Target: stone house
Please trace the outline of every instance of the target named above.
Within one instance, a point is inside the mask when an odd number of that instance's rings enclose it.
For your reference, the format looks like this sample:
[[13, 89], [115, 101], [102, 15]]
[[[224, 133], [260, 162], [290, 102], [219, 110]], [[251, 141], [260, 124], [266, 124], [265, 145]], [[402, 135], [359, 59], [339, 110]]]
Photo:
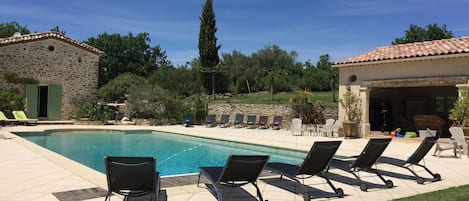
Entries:
[[[98, 49], [56, 32], [51, 31], [24, 35], [16, 34], [14, 36], [0, 39], [0, 89], [10, 89], [14, 88], [18, 89], [25, 99], [26, 104], [25, 109], [29, 118], [38, 118], [44, 120], [63, 120], [70, 119], [73, 115], [74, 107], [72, 103], [73, 100], [95, 100], [97, 97], [99, 68], [99, 59], [104, 53]], [[1, 77], [14, 75], [20, 78], [27, 78], [36, 80], [39, 84], [11, 84]]]
[[[334, 63], [333, 67], [339, 69], [339, 98], [346, 90], [350, 90], [362, 99], [361, 108], [360, 136], [368, 135], [373, 131], [388, 131], [406, 126], [406, 124], [413, 124], [412, 119], [421, 114], [441, 117], [449, 127], [448, 115], [449, 110], [457, 99], [460, 90], [469, 86], [469, 37], [455, 38], [380, 47], [356, 56]], [[344, 109], [339, 106], [339, 118], [344, 119]]]

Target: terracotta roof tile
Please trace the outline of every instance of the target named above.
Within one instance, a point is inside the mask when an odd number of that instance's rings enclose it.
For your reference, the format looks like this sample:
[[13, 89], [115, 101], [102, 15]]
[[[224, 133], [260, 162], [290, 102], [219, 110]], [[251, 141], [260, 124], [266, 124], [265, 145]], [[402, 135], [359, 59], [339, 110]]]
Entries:
[[356, 64], [361, 63], [381, 61], [403, 59], [410, 58], [423, 57], [445, 55], [469, 53], [469, 36], [465, 36], [465, 37], [446, 39], [413, 43], [380, 47], [376, 48], [371, 51], [334, 63], [334, 65], [351, 64]]
[[18, 43], [28, 42], [30, 41], [41, 40], [45, 39], [52, 38], [63, 41], [78, 47], [89, 51], [99, 55], [103, 55], [105, 53], [104, 52], [94, 47], [71, 38], [61, 34], [61, 33], [53, 31], [48, 31], [50, 32], [43, 32], [39, 33], [27, 34], [19, 36], [15, 36], [6, 38], [0, 38], [0, 46]]

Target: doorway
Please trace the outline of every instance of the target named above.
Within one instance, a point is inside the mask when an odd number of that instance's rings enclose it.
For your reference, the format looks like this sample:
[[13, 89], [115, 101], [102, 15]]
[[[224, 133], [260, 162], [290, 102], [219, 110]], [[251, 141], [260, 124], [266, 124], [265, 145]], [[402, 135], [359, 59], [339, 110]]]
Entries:
[[48, 117], [48, 90], [48, 86], [39, 86], [38, 89], [38, 118], [43, 119], [47, 119]]
[[61, 117], [61, 107], [62, 87], [59, 85], [41, 85], [27, 84], [25, 92], [26, 92], [26, 105], [25, 110], [27, 113], [28, 117], [33, 118], [37, 118], [43, 120], [59, 120]]

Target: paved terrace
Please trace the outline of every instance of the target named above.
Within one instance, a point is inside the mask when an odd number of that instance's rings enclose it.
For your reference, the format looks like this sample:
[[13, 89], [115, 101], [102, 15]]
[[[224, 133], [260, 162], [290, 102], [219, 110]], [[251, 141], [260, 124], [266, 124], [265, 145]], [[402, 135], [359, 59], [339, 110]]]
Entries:
[[[41, 125], [37, 126], [26, 126], [4, 127], [0, 128], [0, 134], [9, 139], [0, 139], [0, 201], [29, 201], [86, 200], [90, 201], [104, 200], [103, 193], [107, 187], [105, 175], [47, 150], [10, 133], [16, 131], [39, 131], [49, 129], [78, 129], [82, 128], [138, 130], [147, 129], [244, 142], [302, 150], [309, 150], [314, 141], [329, 140], [344, 140], [337, 154], [347, 156], [359, 154], [367, 142], [367, 139], [354, 139], [330, 138], [311, 136], [292, 136], [288, 130], [217, 128], [207, 128], [200, 126], [189, 128], [178, 126], [159, 126], [155, 127], [135, 126], [88, 126], [66, 125]], [[366, 192], [361, 192], [358, 186], [349, 185], [346, 178], [353, 179], [353, 175], [340, 170], [330, 169], [334, 176], [334, 185], [343, 189], [345, 193], [345, 198], [331, 198], [331, 200], [355, 201], [368, 200], [389, 200], [462, 185], [469, 184], [469, 158], [435, 157], [429, 153], [425, 159], [426, 165], [434, 172], [441, 174], [443, 181], [419, 185], [413, 180], [400, 176], [400, 178], [384, 176], [393, 181], [395, 187], [390, 189], [370, 189]], [[205, 184], [198, 188], [194, 183], [195, 176], [163, 178], [162, 195], [159, 200], [182, 201], [215, 201], [216, 199]], [[291, 201], [302, 200], [301, 196], [290, 191], [295, 191], [294, 184], [288, 180], [280, 180], [278, 175], [271, 175], [267, 173], [260, 178], [259, 185], [265, 200], [274, 201]], [[420, 141], [416, 140], [394, 139], [383, 155], [405, 159], [416, 149]], [[255, 190], [251, 185], [247, 185], [241, 189], [229, 191], [232, 200], [255, 200]], [[322, 193], [331, 191], [325, 181], [317, 177], [305, 179], [305, 183], [310, 185], [312, 190]], [[407, 170], [391, 166], [381, 164], [377, 167], [393, 173], [411, 175]], [[366, 173], [360, 173], [364, 180], [374, 183], [381, 184], [380, 180], [374, 175]], [[422, 170], [416, 168], [419, 174], [428, 175]], [[117, 196], [113, 196], [112, 200], [123, 200]], [[451, 151], [446, 151], [449, 157]]]

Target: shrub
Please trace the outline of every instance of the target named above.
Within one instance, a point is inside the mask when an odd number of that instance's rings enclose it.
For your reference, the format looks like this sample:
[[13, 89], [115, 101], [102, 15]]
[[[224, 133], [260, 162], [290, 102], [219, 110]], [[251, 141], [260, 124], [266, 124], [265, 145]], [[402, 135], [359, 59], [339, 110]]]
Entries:
[[126, 95], [129, 94], [130, 89], [134, 86], [138, 85], [141, 83], [145, 82], [145, 78], [135, 75], [131, 73], [123, 73], [117, 77], [101, 87], [99, 90], [99, 96], [105, 100], [106, 101], [113, 101], [122, 102], [126, 99]]
[[12, 118], [11, 113], [12, 111], [17, 110], [23, 110], [25, 103], [22, 97], [17, 90], [0, 90], [0, 111], [4, 112], [4, 113], [8, 118]]
[[102, 103], [98, 102], [96, 103], [91, 101], [83, 100], [75, 100], [73, 102], [76, 107], [76, 116], [79, 118], [87, 118], [91, 121], [103, 121], [111, 119], [114, 112], [114, 110], [110, 107]]
[[143, 82], [138, 85], [134, 86], [129, 92], [128, 105], [128, 110], [132, 117], [141, 118], [153, 119], [160, 118], [175, 118], [179, 115], [182, 104], [179, 99], [169, 92], [165, 90], [156, 84], [150, 84], [147, 82]]
[[449, 119], [450, 119], [457, 122], [459, 125], [463, 125], [463, 124], [465, 120], [468, 121], [469, 119], [469, 89], [465, 89], [461, 91], [461, 95], [458, 99], [454, 106], [450, 111]]

